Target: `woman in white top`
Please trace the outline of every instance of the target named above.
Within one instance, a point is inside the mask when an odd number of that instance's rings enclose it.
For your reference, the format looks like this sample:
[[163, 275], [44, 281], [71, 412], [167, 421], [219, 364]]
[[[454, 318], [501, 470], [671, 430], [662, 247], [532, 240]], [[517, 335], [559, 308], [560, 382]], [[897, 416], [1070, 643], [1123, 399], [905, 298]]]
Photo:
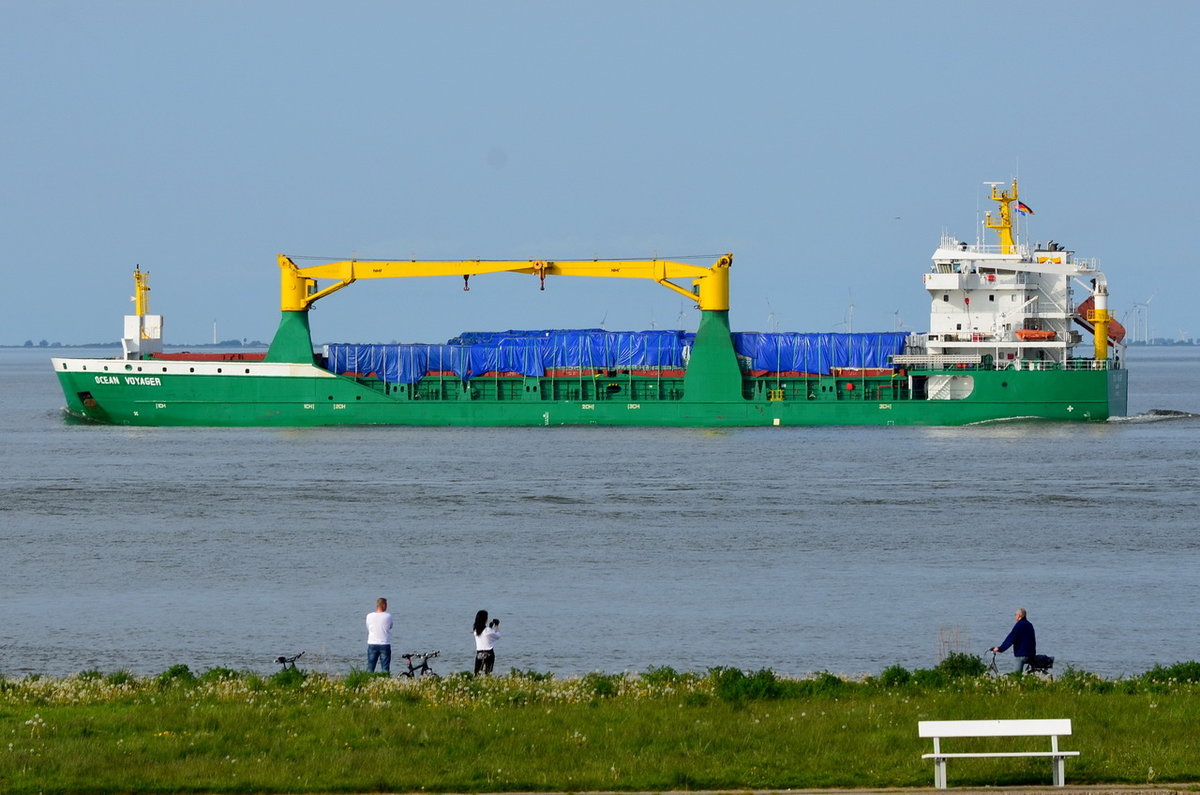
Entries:
[[498, 631], [499, 619], [488, 620], [488, 612], [484, 610], [479, 610], [476, 615], [473, 628], [476, 646], [476, 653], [474, 669], [475, 676], [481, 673], [491, 675], [495, 662], [494, 645], [501, 635]]

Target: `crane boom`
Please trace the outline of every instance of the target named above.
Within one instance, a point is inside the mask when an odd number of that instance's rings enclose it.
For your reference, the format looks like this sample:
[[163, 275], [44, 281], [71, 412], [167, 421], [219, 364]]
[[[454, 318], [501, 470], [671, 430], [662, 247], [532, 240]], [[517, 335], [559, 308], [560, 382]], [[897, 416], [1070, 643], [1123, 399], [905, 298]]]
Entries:
[[[288, 255], [280, 254], [278, 260], [281, 271], [281, 307], [283, 311], [305, 311], [318, 300], [360, 279], [381, 278], [407, 278], [457, 275], [464, 276], [506, 272], [534, 274], [542, 280], [552, 275], [648, 279], [694, 300], [702, 310], [729, 310], [728, 271], [732, 263], [733, 254], [722, 255], [712, 266], [701, 266], [665, 260], [525, 260], [397, 261], [352, 260], [333, 262], [300, 268]], [[671, 279], [693, 279], [692, 290], [675, 284]], [[334, 280], [333, 284], [323, 288], [318, 285], [319, 279]]]

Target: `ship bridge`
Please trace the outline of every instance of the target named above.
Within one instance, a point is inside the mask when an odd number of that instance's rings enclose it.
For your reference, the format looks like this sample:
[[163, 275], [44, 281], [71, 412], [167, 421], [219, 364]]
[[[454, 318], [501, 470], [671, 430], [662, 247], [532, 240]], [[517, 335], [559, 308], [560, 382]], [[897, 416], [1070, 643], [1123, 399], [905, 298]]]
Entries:
[[[1027, 245], [1017, 238], [1010, 205], [1018, 200], [1015, 180], [1010, 191], [993, 189], [992, 199], [1001, 204], [998, 221], [987, 213], [984, 226], [997, 231], [998, 244], [968, 243], [946, 233], [942, 236], [923, 281], [930, 300], [930, 323], [925, 345], [928, 356], [976, 356], [993, 367], [1064, 366], [1071, 360], [1074, 346], [1083, 341], [1076, 324], [1090, 331], [1103, 295], [1106, 316], [1107, 283], [1094, 260], [1076, 260], [1073, 251], [1054, 240]], [[1108, 334], [1097, 346], [1096, 358], [1104, 359]], [[1075, 289], [1082, 288], [1091, 303], [1076, 300]]]

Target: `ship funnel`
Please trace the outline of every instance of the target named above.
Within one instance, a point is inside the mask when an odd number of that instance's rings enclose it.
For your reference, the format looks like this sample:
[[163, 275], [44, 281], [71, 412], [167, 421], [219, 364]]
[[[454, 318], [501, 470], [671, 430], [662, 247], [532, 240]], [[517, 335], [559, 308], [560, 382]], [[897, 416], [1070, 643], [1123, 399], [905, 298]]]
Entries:
[[1102, 278], [1096, 280], [1094, 291], [1094, 308], [1089, 313], [1089, 320], [1093, 321], [1094, 333], [1094, 359], [1099, 360], [1104, 360], [1108, 358], [1108, 348], [1109, 326], [1111, 319], [1107, 307], [1108, 291], [1106, 282]]

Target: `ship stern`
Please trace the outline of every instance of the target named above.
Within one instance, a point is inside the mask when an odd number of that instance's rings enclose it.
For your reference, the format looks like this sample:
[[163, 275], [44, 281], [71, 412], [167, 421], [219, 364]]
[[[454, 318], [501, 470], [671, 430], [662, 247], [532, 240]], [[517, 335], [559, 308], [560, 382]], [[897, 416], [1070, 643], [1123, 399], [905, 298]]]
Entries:
[[1115, 368], [1107, 371], [1108, 376], [1107, 383], [1107, 395], [1110, 417], [1121, 417], [1128, 416], [1128, 370], [1121, 368]]

